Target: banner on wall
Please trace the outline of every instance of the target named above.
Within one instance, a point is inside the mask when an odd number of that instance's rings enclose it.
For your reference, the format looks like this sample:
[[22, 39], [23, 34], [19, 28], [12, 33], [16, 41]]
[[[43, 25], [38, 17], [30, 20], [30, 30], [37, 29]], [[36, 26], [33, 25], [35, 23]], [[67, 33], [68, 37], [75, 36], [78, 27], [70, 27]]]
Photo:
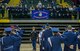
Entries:
[[48, 19], [49, 17], [49, 11], [47, 10], [33, 10], [32, 13], [32, 19]]

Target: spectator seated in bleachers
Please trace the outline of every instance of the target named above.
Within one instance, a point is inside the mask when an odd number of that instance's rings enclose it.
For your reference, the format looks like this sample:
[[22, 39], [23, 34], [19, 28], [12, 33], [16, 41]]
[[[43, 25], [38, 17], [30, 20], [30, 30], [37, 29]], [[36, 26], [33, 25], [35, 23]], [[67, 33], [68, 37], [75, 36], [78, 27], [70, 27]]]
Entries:
[[47, 7], [47, 9], [51, 9], [52, 8], [50, 4], [48, 4]]
[[2, 9], [1, 5], [0, 8], [0, 17], [2, 17], [2, 14], [1, 16], [2, 13], [1, 14]]
[[51, 4], [52, 8], [54, 6], [56, 6], [56, 2], [52, 0]]
[[1, 6], [0, 8], [0, 12], [1, 16], [0, 17], [3, 18], [4, 18], [5, 9], [4, 6]]
[[47, 9], [44, 4], [42, 7], [42, 10], [47, 10]]
[[[24, 17], [24, 15], [29, 13], [28, 10], [30, 11], [30, 16], [32, 12], [32, 10], [49, 10], [50, 14], [51, 17], [49, 18], [55, 19], [53, 18], [60, 19], [67, 19], [65, 18], [69, 19], [67, 18], [71, 19], [71, 17], [73, 14], [73, 10], [75, 10], [75, 8], [69, 7], [65, 7], [63, 8], [62, 6], [58, 5], [55, 7], [56, 6], [52, 7], [51, 6], [49, 3], [47, 7], [44, 6], [46, 5], [42, 5], [42, 8], [39, 8], [38, 5], [35, 7], [32, 5], [29, 10], [27, 7], [23, 8], [22, 6], [22, 8], [18, 7], [14, 8], [16, 7], [7, 8], [10, 10], [8, 11], [12, 13], [9, 13], [13, 16], [11, 17], [20, 17], [18, 18], [23, 17]], [[76, 16], [76, 15], [75, 14], [75, 16]]]
[[7, 7], [9, 17], [12, 18], [12, 17], [18, 19], [16, 18], [21, 18], [26, 17], [23, 15], [27, 15], [28, 10], [25, 6], [25, 8], [21, 7], [14, 7], [10, 6], [12, 7]]
[[39, 1], [38, 6], [38, 8], [42, 8], [42, 4], [41, 1]]
[[47, 2], [49, 0], [44, 0], [42, 1]]
[[[51, 1], [45, 0], [43, 0], [45, 2], [41, 2], [43, 1], [41, 0], [40, 2], [39, 0], [35, 1], [25, 0], [26, 1], [22, 0], [21, 1], [20, 5], [16, 6], [18, 7], [9, 6], [7, 7], [8, 13], [8, 17], [11, 18], [16, 18], [21, 19], [19, 18], [24, 18], [24, 17], [28, 19], [28, 15], [31, 16], [33, 10], [48, 10], [49, 11], [49, 15], [50, 19], [67, 19], [65, 18], [70, 19], [71, 19], [71, 18], [73, 15], [76, 19], [77, 15], [77, 10], [76, 12], [77, 8], [76, 10], [77, 7], [74, 5], [70, 7], [63, 7], [62, 5], [58, 5], [55, 0], [54, 1], [50, 0]], [[3, 9], [0, 9], [0, 13], [1, 11]], [[31, 5], [30, 3], [31, 1]], [[8, 1], [9, 1], [10, 0], [8, 0]], [[36, 4], [33, 4], [34, 3]], [[3, 14], [3, 16], [4, 16], [4, 15]], [[31, 18], [30, 17], [30, 19], [31, 19]]]

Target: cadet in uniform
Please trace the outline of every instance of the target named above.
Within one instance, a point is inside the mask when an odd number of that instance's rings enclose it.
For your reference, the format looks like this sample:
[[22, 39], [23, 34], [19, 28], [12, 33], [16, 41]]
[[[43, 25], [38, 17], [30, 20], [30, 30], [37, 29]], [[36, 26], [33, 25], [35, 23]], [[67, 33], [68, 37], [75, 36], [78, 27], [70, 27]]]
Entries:
[[17, 26], [19, 25], [13, 25], [12, 28], [13, 29], [12, 33], [17, 35], [14, 35], [14, 36], [19, 38], [18, 41], [15, 42], [14, 45], [16, 49], [15, 51], [20, 51], [21, 40], [23, 35], [23, 30], [22, 29]]
[[72, 31], [72, 26], [70, 25], [69, 24], [67, 32], [66, 32], [62, 35], [65, 37], [64, 46], [64, 51], [76, 51], [76, 47], [75, 47], [77, 43], [77, 38], [76, 34]]
[[77, 33], [78, 43], [78, 47], [79, 51], [80, 51], [80, 28], [79, 28]]
[[52, 36], [53, 36], [52, 33], [52, 31], [49, 25], [50, 24], [46, 24], [46, 28], [42, 35], [43, 47], [41, 48], [45, 51], [48, 51], [48, 38]]
[[[72, 26], [72, 31], [76, 36], [77, 38], [77, 32], [75, 28], [73, 27]], [[74, 46], [75, 49], [74, 50], [76, 51], [76, 45], [77, 47], [76, 43]], [[76, 39], [76, 41], [77, 41], [77, 40]]]
[[18, 42], [18, 37], [12, 36], [11, 33], [12, 29], [9, 27], [10, 28], [5, 28], [4, 30], [6, 34], [5, 36], [0, 39], [0, 44], [2, 44], [2, 51], [15, 51], [14, 48], [14, 44], [17, 40]]
[[62, 36], [59, 34], [59, 28], [52, 28], [53, 36], [52, 35], [49, 39], [48, 37], [48, 41], [50, 45], [49, 51], [62, 51], [61, 43], [63, 40]]

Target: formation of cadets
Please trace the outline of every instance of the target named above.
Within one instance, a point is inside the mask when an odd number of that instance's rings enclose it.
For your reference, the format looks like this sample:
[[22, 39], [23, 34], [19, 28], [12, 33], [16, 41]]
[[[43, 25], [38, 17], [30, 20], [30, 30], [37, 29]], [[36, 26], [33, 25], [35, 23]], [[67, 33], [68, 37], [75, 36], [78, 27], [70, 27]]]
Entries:
[[[77, 51], [77, 43], [78, 45], [78, 50], [80, 51], [80, 27], [76, 33], [75, 29], [76, 28], [74, 28], [70, 25], [68, 25], [65, 31], [61, 34], [59, 28], [55, 27], [50, 27], [47, 23], [47, 25], [42, 27], [42, 29], [39, 34], [39, 41], [40, 47], [40, 51]], [[61, 43], [63, 42], [64, 46], [64, 49], [62, 49]], [[35, 49], [34, 51], [36, 51]]]
[[[78, 45], [78, 50], [80, 51], [80, 27], [76, 33], [75, 29], [76, 28], [74, 28], [70, 25], [66, 28], [65, 32], [62, 33], [64, 34], [61, 34], [59, 28], [55, 27], [50, 27], [49, 23], [48, 25], [47, 23], [46, 25], [42, 27], [42, 29], [39, 33], [39, 35], [37, 32], [35, 27], [32, 27], [31, 38], [32, 43], [33, 51], [36, 51], [36, 42], [39, 41], [40, 49], [40, 51], [63, 51], [61, 50], [65, 51], [76, 51], [77, 49], [77, 43]], [[4, 35], [1, 39], [0, 37], [0, 51], [20, 51], [21, 40], [24, 33], [23, 34], [24, 30], [23, 30], [17, 25], [13, 25], [10, 27], [4, 28], [5, 36]], [[64, 44], [64, 50], [62, 49], [61, 45], [62, 41]]]
[[0, 37], [0, 48], [1, 46], [0, 51], [20, 51], [21, 40], [23, 35], [23, 31], [24, 32], [20, 27], [17, 26], [19, 25], [11, 25], [11, 27], [4, 28], [5, 36], [4, 35], [1, 39]]

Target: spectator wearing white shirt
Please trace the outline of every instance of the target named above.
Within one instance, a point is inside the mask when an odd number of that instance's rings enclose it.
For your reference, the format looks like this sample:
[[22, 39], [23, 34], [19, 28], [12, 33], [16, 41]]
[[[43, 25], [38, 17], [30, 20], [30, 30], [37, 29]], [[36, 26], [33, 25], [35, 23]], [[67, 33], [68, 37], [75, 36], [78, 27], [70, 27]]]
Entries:
[[73, 7], [69, 7], [69, 10], [72, 11], [73, 11]]
[[41, 1], [39, 1], [38, 6], [38, 8], [42, 8], [42, 4]]

